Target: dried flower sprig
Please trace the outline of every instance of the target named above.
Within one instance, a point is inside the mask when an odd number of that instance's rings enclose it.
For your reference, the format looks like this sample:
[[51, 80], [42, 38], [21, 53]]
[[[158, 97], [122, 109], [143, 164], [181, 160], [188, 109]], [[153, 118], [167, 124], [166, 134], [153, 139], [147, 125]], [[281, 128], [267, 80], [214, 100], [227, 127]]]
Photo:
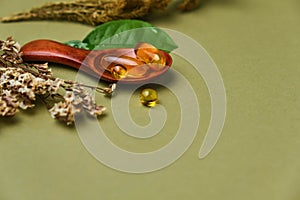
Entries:
[[[75, 114], [85, 112], [93, 116], [99, 116], [105, 111], [105, 107], [97, 105], [94, 98], [89, 91], [91, 89], [106, 94], [112, 94], [117, 85], [112, 84], [107, 88], [94, 87], [73, 81], [55, 78], [47, 64], [31, 64], [23, 62], [19, 44], [10, 37], [4, 41], [0, 41], [0, 116], [13, 116], [21, 109], [25, 110], [34, 107], [34, 102], [39, 96], [46, 104], [52, 117], [64, 122], [69, 125], [73, 123]], [[50, 104], [48, 100], [50, 99]]]
[[[0, 21], [5, 22], [23, 21], [30, 20], [51, 20], [70, 21], [88, 24], [93, 26], [101, 24], [112, 20], [125, 19], [132, 19], [143, 18], [154, 10], [162, 10], [166, 8], [173, 0], [77, 0], [70, 2], [56, 2], [47, 4], [40, 7], [34, 8], [27, 12], [19, 13], [8, 17], [4, 17], [0, 19]], [[179, 6], [180, 10], [187, 11], [192, 10], [198, 7], [202, 0], [184, 0]]]

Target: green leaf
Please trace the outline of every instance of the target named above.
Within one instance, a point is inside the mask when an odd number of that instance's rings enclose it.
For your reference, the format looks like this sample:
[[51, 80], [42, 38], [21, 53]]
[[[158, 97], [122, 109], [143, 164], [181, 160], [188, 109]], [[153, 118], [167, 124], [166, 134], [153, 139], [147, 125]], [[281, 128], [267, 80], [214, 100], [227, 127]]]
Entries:
[[72, 40], [65, 43], [66, 44], [72, 47], [85, 49], [88, 50], [89, 50], [88, 46], [89, 45], [78, 40]]
[[157, 48], [169, 52], [170, 52], [178, 47], [174, 42], [169, 35], [162, 30], [158, 28], [154, 27], [150, 24], [146, 22], [138, 20], [118, 20], [106, 23], [97, 27], [90, 33], [86, 37], [82, 42], [87, 44], [89, 49], [92, 50], [104, 49], [113, 48], [133, 48], [137, 43], [142, 42], [146, 42], [152, 44]]

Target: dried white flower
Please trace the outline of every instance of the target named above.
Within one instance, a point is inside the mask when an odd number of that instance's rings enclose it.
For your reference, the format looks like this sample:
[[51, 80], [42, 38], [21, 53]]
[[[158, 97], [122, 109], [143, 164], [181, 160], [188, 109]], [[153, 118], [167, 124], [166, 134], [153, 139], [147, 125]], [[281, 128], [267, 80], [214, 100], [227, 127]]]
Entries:
[[[42, 64], [32, 64], [24, 63], [22, 59], [22, 54], [20, 51], [20, 45], [11, 38], [9, 38], [5, 41], [0, 41], [0, 116], [13, 116], [18, 112], [19, 108], [25, 110], [34, 107], [34, 102], [38, 96], [44, 101], [49, 108], [49, 111], [52, 117], [64, 122], [69, 125], [73, 123], [75, 114], [82, 112], [86, 112], [91, 115], [95, 116], [99, 116], [105, 111], [105, 107], [97, 105], [92, 95], [88, 92], [87, 88], [92, 89], [105, 94], [110, 94], [115, 90], [116, 86], [114, 83], [107, 88], [103, 88], [93, 87], [71, 81], [66, 81], [58, 78], [54, 78], [51, 71], [48, 67], [48, 63]], [[51, 101], [52, 106], [48, 105], [47, 98]], [[64, 95], [60, 94], [65, 89]]]

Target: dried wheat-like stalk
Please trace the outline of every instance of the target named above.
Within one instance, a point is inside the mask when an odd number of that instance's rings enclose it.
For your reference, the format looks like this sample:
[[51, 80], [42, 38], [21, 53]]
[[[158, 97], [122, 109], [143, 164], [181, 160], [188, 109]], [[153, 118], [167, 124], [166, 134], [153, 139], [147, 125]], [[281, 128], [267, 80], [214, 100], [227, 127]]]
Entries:
[[[4, 17], [0, 19], [3, 22], [11, 22], [31, 20], [46, 20], [69, 21], [82, 23], [91, 25], [95, 26], [112, 20], [123, 19], [133, 19], [142, 18], [146, 15], [150, 13], [154, 9], [163, 9], [167, 7], [172, 0], [79, 0], [72, 2], [64, 2], [50, 3], [40, 7], [34, 8], [27, 12], [19, 13], [8, 17]], [[201, 0], [184, 0], [184, 2], [180, 5], [180, 9], [185, 10], [190, 10], [196, 7], [200, 4]]]
[[180, 4], [179, 8], [184, 11], [189, 11], [194, 9], [198, 7], [200, 4], [202, 0], [184, 0], [183, 3]]

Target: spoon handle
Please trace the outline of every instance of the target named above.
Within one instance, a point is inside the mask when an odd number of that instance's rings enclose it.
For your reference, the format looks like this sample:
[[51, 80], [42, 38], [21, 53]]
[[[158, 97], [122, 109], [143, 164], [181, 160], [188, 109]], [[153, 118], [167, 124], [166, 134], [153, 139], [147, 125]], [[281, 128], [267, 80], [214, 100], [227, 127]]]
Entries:
[[83, 62], [90, 52], [89, 50], [80, 49], [72, 47], [69, 46], [64, 44], [49, 40], [34, 40], [24, 45], [21, 49], [22, 53], [23, 53], [22, 58], [26, 61], [39, 61], [52, 62], [67, 65], [72, 67], [78, 69], [80, 68]]

